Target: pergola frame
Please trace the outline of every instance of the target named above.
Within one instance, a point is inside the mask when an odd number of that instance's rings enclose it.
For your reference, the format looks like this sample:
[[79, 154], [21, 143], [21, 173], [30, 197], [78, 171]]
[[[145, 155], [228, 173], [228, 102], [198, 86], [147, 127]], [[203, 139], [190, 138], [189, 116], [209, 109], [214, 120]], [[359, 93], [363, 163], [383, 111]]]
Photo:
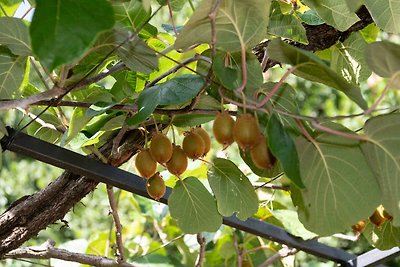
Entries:
[[[108, 165], [55, 145], [9, 128], [9, 134], [12, 138], [5, 136], [1, 141], [2, 146], [6, 149], [32, 158], [66, 170], [76, 174], [85, 176], [96, 181], [108, 184], [141, 196], [151, 199], [146, 190], [146, 184], [143, 178], [115, 167]], [[224, 217], [223, 222], [224, 224], [278, 243], [284, 244], [289, 247], [298, 249], [315, 256], [341, 264], [343, 266], [377, 266], [395, 257], [400, 256], [400, 248], [398, 247], [385, 251], [374, 249], [358, 256], [349, 253], [341, 249], [335, 248], [321, 243], [316, 240], [304, 240], [290, 234], [283, 229], [273, 225], [254, 218], [250, 218], [245, 221], [241, 221], [234, 216], [228, 217]], [[167, 188], [165, 196], [159, 200], [166, 205], [172, 189]]]

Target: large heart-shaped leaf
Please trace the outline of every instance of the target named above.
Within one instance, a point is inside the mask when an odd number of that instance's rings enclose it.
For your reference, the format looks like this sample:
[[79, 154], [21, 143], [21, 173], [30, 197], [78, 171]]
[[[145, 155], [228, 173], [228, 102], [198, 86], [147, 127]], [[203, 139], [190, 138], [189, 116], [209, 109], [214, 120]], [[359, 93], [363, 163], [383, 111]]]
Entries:
[[361, 151], [357, 141], [324, 133], [326, 134], [319, 134], [312, 143], [301, 136], [296, 139], [296, 146], [299, 153], [301, 176], [306, 189], [302, 190], [292, 187], [292, 198], [295, 205], [298, 206], [299, 218], [306, 228], [320, 235], [330, 235], [344, 230], [355, 224], [358, 220], [366, 218], [371, 214], [380, 203], [381, 199], [380, 197], [381, 193], [377, 182]]
[[305, 4], [317, 12], [320, 17], [328, 24], [336, 28], [341, 31], [345, 31], [352, 25], [359, 20], [359, 19], [355, 13], [349, 10], [346, 0], [326, 0], [322, 1], [312, 0], [304, 0]]
[[20, 95], [19, 89], [24, 79], [25, 68], [27, 56], [14, 56], [8, 53], [0, 53], [0, 99], [8, 99], [13, 98], [21, 96]]
[[114, 17], [113, 10], [109, 2], [105, 0], [99, 0], [95, 1], [89, 0], [54, 0], [50, 1], [44, 0], [37, 0], [35, 11], [30, 28], [30, 32], [33, 52], [37, 55], [45, 67], [47, 67], [50, 71], [60, 65], [69, 63], [83, 54], [93, 42], [98, 33], [111, 28], [114, 23]]
[[[343, 43], [339, 43], [331, 48], [332, 54], [331, 64], [331, 68], [336, 72], [341, 74], [348, 82], [357, 84], [368, 79], [372, 72], [368, 67], [365, 58], [365, 52], [367, 47], [367, 43], [360, 33], [355, 32], [351, 34]], [[379, 54], [381, 55], [381, 51]]]
[[[229, 0], [223, 0], [219, 6], [216, 17], [215, 22], [217, 45], [222, 47], [231, 52], [240, 51], [241, 47], [252, 48], [266, 37], [271, 0], [249, 0], [245, 1]], [[217, 1], [215, 0], [203, 0], [192, 16], [179, 35], [175, 43], [175, 48], [186, 48], [197, 43], [209, 43], [211, 40], [211, 22], [209, 16]]]
[[218, 230], [222, 223], [222, 216], [218, 213], [216, 201], [199, 180], [194, 177], [188, 177], [182, 181], [178, 181], [173, 189], [168, 201], [170, 212], [172, 217], [177, 220], [178, 226], [186, 233], [193, 234], [205, 231], [212, 232]]
[[31, 51], [30, 44], [30, 39], [27, 25], [20, 19], [16, 18], [8, 17], [0, 17], [0, 44], [7, 46], [13, 54], [18, 55], [26, 56], [30, 55]]
[[248, 179], [238, 168], [234, 163], [228, 160], [220, 158], [216, 158], [208, 172], [208, 180], [217, 200], [218, 206], [218, 211], [225, 216], [231, 216], [235, 211], [237, 217], [242, 220], [245, 220], [257, 212], [258, 208], [258, 198], [252, 185]]
[[381, 28], [385, 31], [393, 33], [400, 33], [400, 2], [397, 0], [382, 0], [378, 1], [372, 0], [365, 0], [365, 4], [369, 11], [375, 23]]
[[360, 89], [354, 84], [349, 83], [342, 77], [331, 69], [326, 64], [313, 54], [307, 51], [301, 50], [283, 42], [278, 39], [274, 39], [269, 44], [267, 53], [271, 58], [280, 62], [293, 65], [296, 69], [294, 72], [297, 76], [333, 87], [343, 92], [352, 100], [360, 106], [361, 108], [366, 109], [367, 105], [361, 94]]
[[364, 126], [364, 132], [369, 141], [362, 143], [362, 149], [369, 164], [373, 170], [382, 192], [382, 204], [387, 211], [393, 216], [393, 226], [400, 227], [400, 149], [400, 138], [399, 134], [400, 130], [400, 114], [389, 114], [371, 118], [373, 119], [368, 120]]
[[194, 98], [198, 94], [204, 83], [204, 81], [201, 76], [185, 74], [170, 80], [164, 83], [156, 85], [142, 91], [137, 100], [138, 112], [126, 122], [130, 125], [134, 125], [143, 121], [148, 118], [158, 105], [175, 105], [184, 103]]

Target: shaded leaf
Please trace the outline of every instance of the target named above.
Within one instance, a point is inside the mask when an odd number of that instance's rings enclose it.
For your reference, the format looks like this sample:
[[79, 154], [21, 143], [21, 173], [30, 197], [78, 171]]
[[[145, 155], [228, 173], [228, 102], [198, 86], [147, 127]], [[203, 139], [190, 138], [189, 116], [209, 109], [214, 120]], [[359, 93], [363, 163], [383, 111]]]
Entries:
[[[265, 38], [268, 24], [269, 13], [271, 2], [270, 0], [249, 0], [245, 1], [227, 0], [223, 0], [219, 6], [216, 17], [215, 24], [217, 35], [217, 46], [220, 46], [231, 52], [240, 51], [241, 47], [243, 46], [249, 49], [258, 44], [261, 40]], [[175, 49], [186, 48], [197, 43], [209, 43], [211, 39], [211, 23], [209, 17], [209, 13], [215, 7], [216, 0], [203, 0], [182, 30], [175, 43]]]
[[45, 67], [47, 67], [50, 71], [60, 65], [69, 63], [81, 56], [89, 47], [93, 42], [98, 33], [111, 28], [114, 23], [114, 17], [112, 8], [108, 1], [104, 0], [93, 1], [89, 0], [55, 0], [51, 1], [43, 0], [37, 0], [37, 5], [32, 20], [30, 31], [33, 52], [37, 55]]
[[299, 164], [299, 160], [295, 144], [292, 138], [286, 131], [279, 119], [275, 113], [273, 113], [270, 118], [268, 125], [268, 141], [269, 147], [272, 153], [280, 162], [284, 170], [286, 175], [294, 184], [300, 188], [305, 188], [300, 174]]
[[322, 1], [310, 0], [304, 0], [305, 4], [317, 12], [320, 17], [328, 24], [336, 28], [341, 31], [345, 31], [356, 22], [359, 20], [359, 19], [355, 13], [350, 11], [347, 5], [346, 0], [326, 0]]
[[379, 1], [371, 0], [364, 0], [365, 4], [373, 19], [376, 24], [385, 31], [392, 33], [400, 33], [400, 2], [396, 0], [383, 0]]
[[[229, 53], [218, 51], [214, 58], [212, 66], [214, 73], [223, 86], [228, 89], [233, 90], [238, 89], [242, 84], [242, 77], [243, 77], [241, 53], [238, 52], [229, 54]], [[253, 90], [258, 88], [262, 85], [263, 81], [262, 70], [259, 62], [256, 56], [252, 53], [246, 53], [246, 69], [247, 77], [246, 90]], [[230, 63], [225, 64], [226, 60]]]
[[271, 8], [270, 20], [268, 27], [268, 33], [274, 35], [290, 39], [304, 44], [308, 44], [308, 42], [305, 29], [300, 22], [295, 16], [291, 15], [286, 15], [282, 14], [280, 7], [278, 2], [273, 2]]
[[292, 187], [292, 199], [294, 203], [298, 208], [299, 218], [307, 229], [321, 235], [330, 235], [347, 229], [350, 225], [354, 225], [359, 220], [368, 217], [375, 209], [379, 205], [381, 200], [379, 187], [362, 153], [357, 141], [342, 137], [336, 136], [330, 134], [322, 133], [316, 137], [314, 142], [312, 143], [302, 137], [298, 137], [296, 141], [296, 146], [299, 153], [301, 176], [306, 189], [302, 190]]
[[354, 12], [358, 10], [361, 6], [362, 5], [364, 4], [364, 0], [345, 0], [346, 3], [348, 8], [351, 12]]
[[306, 12], [302, 13], [297, 13], [298, 15], [305, 24], [310, 25], [320, 25], [325, 23], [317, 13], [313, 10], [307, 10]]
[[194, 98], [198, 94], [204, 83], [202, 77], [195, 75], [185, 74], [170, 80], [164, 83], [156, 85], [142, 91], [137, 100], [138, 112], [126, 122], [130, 125], [134, 125], [143, 121], [150, 116], [158, 105], [171, 105], [182, 104]]
[[16, 18], [8, 17], [0, 17], [0, 44], [7, 46], [13, 54], [17, 55], [26, 56], [30, 55], [31, 51], [30, 46], [30, 39], [27, 25], [20, 19]]
[[218, 213], [216, 201], [199, 180], [194, 177], [188, 177], [182, 181], [178, 181], [173, 189], [168, 201], [170, 212], [172, 217], [177, 220], [178, 225], [185, 233], [192, 234], [205, 231], [212, 232], [218, 230], [222, 223], [222, 216]]
[[10, 54], [0, 52], [0, 98], [5, 99], [9, 99], [21, 96], [19, 90], [24, 80], [25, 69], [27, 57], [25, 56], [14, 56]]
[[370, 68], [377, 74], [383, 77], [390, 77], [400, 70], [400, 45], [388, 42], [389, 41], [381, 41], [379, 42], [375, 42], [368, 45], [367, 49], [367, 53], [366, 60]]
[[364, 133], [369, 138], [367, 142], [362, 143], [362, 150], [377, 179], [380, 188], [382, 192], [382, 204], [387, 212], [393, 216], [393, 224], [396, 228], [400, 226], [400, 152], [398, 148], [400, 147], [400, 138], [398, 134], [400, 130], [400, 114], [387, 114], [369, 119], [364, 126]]
[[341, 74], [348, 82], [357, 84], [363, 81], [367, 80], [372, 73], [367, 64], [365, 58], [365, 54], [367, 46], [366, 42], [360, 33], [355, 32], [350, 35], [343, 43], [340, 42], [336, 45], [331, 48], [332, 50], [331, 68], [336, 72]]
[[68, 133], [66, 138], [64, 142], [66, 144], [76, 136], [86, 125], [93, 117], [88, 115], [87, 114], [86, 109], [80, 108], [75, 108], [71, 118], [68, 130]]
[[267, 51], [271, 58], [280, 62], [292, 65], [296, 67], [294, 74], [308, 80], [321, 83], [335, 88], [343, 92], [363, 109], [367, 109], [367, 104], [362, 96], [359, 88], [354, 84], [349, 83], [343, 78], [331, 69], [322, 61], [317, 57], [311, 53], [294, 47], [281, 41], [278, 39], [274, 39], [269, 44]]
[[[28, 127], [27, 132], [30, 135], [35, 136], [35, 137], [51, 143], [55, 143], [59, 141], [63, 134], [56, 130], [44, 127], [38, 123], [34, 122]], [[45, 122], [51, 124], [55, 126], [60, 126], [60, 122], [58, 118], [55, 115], [47, 113], [48, 114], [42, 114], [40, 118]]]
[[238, 168], [234, 163], [228, 160], [220, 158], [216, 158], [208, 172], [208, 180], [217, 200], [218, 206], [218, 211], [224, 216], [230, 216], [235, 212], [238, 219], [245, 220], [257, 212], [258, 206], [258, 198], [252, 185], [248, 179]]

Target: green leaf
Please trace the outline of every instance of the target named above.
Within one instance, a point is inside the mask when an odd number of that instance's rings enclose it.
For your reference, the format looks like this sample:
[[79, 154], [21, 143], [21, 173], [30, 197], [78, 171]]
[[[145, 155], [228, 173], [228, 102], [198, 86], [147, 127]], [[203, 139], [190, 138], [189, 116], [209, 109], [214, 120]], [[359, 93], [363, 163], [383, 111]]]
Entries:
[[[321, 235], [330, 235], [348, 229], [349, 225], [354, 225], [358, 220], [369, 217], [381, 201], [379, 187], [362, 153], [357, 141], [329, 134], [324, 133], [317, 136], [313, 144], [301, 136], [296, 139], [296, 146], [299, 153], [301, 176], [306, 189], [302, 190], [292, 187], [292, 199], [295, 205], [298, 206], [299, 218], [307, 229]], [[349, 130], [341, 130], [345, 133]]]
[[89, 0], [55, 0], [51, 1], [43, 0], [37, 0], [37, 5], [32, 20], [30, 31], [33, 52], [37, 55], [43, 64], [50, 71], [62, 64], [70, 63], [82, 55], [94, 41], [96, 36], [101, 32], [111, 28], [114, 23], [114, 17], [112, 8], [108, 1], [104, 0], [99, 0], [95, 1]]
[[285, 230], [292, 234], [292, 235], [300, 237], [306, 240], [306, 239], [310, 239], [316, 237], [317, 235], [307, 230], [300, 221], [299, 222], [298, 216], [296, 211], [280, 209], [278, 210], [272, 210], [271, 212], [274, 217], [280, 221], [283, 225]]
[[216, 201], [199, 180], [194, 177], [188, 177], [182, 181], [178, 181], [173, 189], [168, 201], [170, 212], [172, 217], [177, 220], [178, 226], [186, 233], [193, 234], [205, 231], [214, 232], [222, 225], [222, 216], [218, 213], [217, 208]]
[[[183, 7], [187, 0], [170, 0], [170, 3], [172, 11], [180, 11]], [[167, 5], [167, 0], [157, 0], [157, 2], [161, 5]]]
[[[223, 0], [219, 6], [215, 21], [215, 25], [217, 36], [217, 45], [231, 52], [238, 51], [243, 47], [250, 49], [256, 45], [266, 37], [271, 0], [249, 0], [245, 1], [229, 0]], [[175, 43], [175, 48], [179, 49], [183, 49], [197, 43], [209, 43], [211, 40], [211, 23], [209, 18], [209, 14], [216, 4], [216, 0], [203, 0], [197, 8], [179, 35]]]
[[346, 3], [348, 8], [351, 12], [355, 12], [364, 4], [364, 0], [345, 0]]
[[398, 134], [400, 130], [400, 114], [387, 114], [369, 119], [364, 126], [364, 133], [369, 138], [367, 142], [362, 143], [362, 149], [364, 154], [376, 177], [382, 193], [382, 204], [387, 212], [393, 216], [393, 225], [396, 227], [400, 227], [400, 152], [398, 148], [400, 147], [400, 138]]
[[304, 0], [305, 4], [317, 12], [320, 17], [328, 24], [334, 27], [340, 31], [345, 31], [351, 26], [359, 20], [359, 19], [355, 13], [350, 11], [347, 5], [346, 0], [326, 0], [322, 1], [310, 0]]
[[365, 229], [363, 233], [364, 237], [368, 240], [369, 243], [375, 247], [380, 250], [386, 250], [391, 249], [394, 247], [400, 246], [400, 227], [394, 227], [391, 221], [386, 221], [382, 226], [378, 227], [371, 223], [372, 222], [367, 222]]
[[272, 153], [281, 163], [286, 175], [294, 184], [300, 188], [305, 188], [301, 178], [299, 166], [299, 160], [295, 144], [292, 138], [286, 131], [279, 119], [277, 115], [273, 113], [270, 118], [268, 125], [268, 141], [269, 147]]
[[63, 142], [66, 144], [76, 136], [86, 125], [93, 117], [87, 115], [86, 109], [80, 108], [75, 108], [74, 112], [73, 112], [72, 116], [68, 130], [67, 139]]
[[[51, 143], [55, 143], [59, 141], [62, 136], [62, 135], [59, 131], [52, 129], [44, 127], [40, 124], [36, 122], [33, 123], [33, 124], [29, 126], [27, 132], [28, 134]], [[51, 124], [55, 126], [60, 126], [60, 122], [57, 116], [56, 116], [52, 114], [48, 113], [40, 116], [40, 119], [47, 123]]]
[[0, 52], [0, 99], [9, 99], [19, 97], [20, 95], [19, 89], [24, 80], [24, 76], [27, 57], [25, 56], [15, 56], [5, 53]]
[[385, 31], [392, 33], [400, 33], [400, 12], [399, 14], [400, 6], [400, 2], [396, 0], [383, 0], [379, 1], [371, 0], [365, 0], [365, 4], [373, 19], [376, 24]]
[[198, 94], [204, 83], [202, 77], [195, 75], [185, 74], [170, 80], [164, 83], [153, 86], [142, 91], [137, 100], [138, 112], [126, 122], [130, 125], [135, 125], [143, 121], [150, 116], [158, 105], [173, 105], [182, 104], [194, 98]]
[[206, 123], [215, 119], [215, 115], [199, 114], [185, 114], [181, 115], [178, 115], [174, 116], [172, 120], [172, 124], [178, 127], [191, 127], [199, 125]]
[[367, 53], [366, 60], [370, 68], [377, 74], [383, 77], [390, 77], [400, 70], [400, 45], [395, 44], [387, 41], [382, 41], [369, 44], [367, 48]]
[[30, 39], [29, 35], [28, 28], [21, 19], [9, 17], [0, 17], [0, 44], [6, 46], [10, 49], [12, 53], [16, 55], [27, 56], [31, 54], [30, 43]]
[[257, 212], [258, 208], [258, 198], [252, 185], [248, 179], [232, 161], [220, 158], [216, 158], [208, 172], [208, 180], [217, 200], [219, 213], [225, 216], [231, 216], [235, 211], [237, 217], [241, 220], [245, 220]]
[[[225, 52], [219, 51], [214, 58], [212, 66], [214, 73], [223, 86], [228, 89], [233, 90], [238, 89], [242, 84], [242, 75], [243, 77], [241, 53], [239, 52], [229, 54]], [[263, 78], [261, 66], [256, 56], [252, 53], [246, 53], [246, 69], [247, 77], [246, 90], [253, 90], [259, 88], [263, 82]], [[226, 60], [230, 63], [225, 64]]]
[[348, 81], [348, 82], [358, 84], [362, 81], [367, 80], [372, 73], [367, 64], [365, 58], [365, 54], [367, 46], [366, 42], [360, 33], [356, 32], [350, 35], [343, 43], [339, 42], [338, 44], [332, 47], [332, 54], [331, 67], [336, 73], [341, 73], [342, 77]]
[[317, 13], [313, 10], [307, 10], [306, 12], [302, 13], [297, 13], [298, 15], [305, 24], [310, 25], [319, 25], [324, 24], [324, 22]]
[[268, 33], [274, 35], [281, 37], [290, 39], [304, 44], [308, 44], [308, 42], [305, 29], [300, 22], [295, 16], [291, 15], [286, 15], [282, 14], [279, 3], [277, 2], [273, 2], [271, 8], [270, 20], [268, 27]]
[[322, 61], [317, 57], [311, 53], [294, 47], [281, 41], [278, 39], [274, 39], [269, 44], [267, 51], [271, 58], [280, 62], [293, 65], [297, 69], [293, 72], [298, 76], [311, 81], [322, 83], [335, 88], [343, 92], [363, 109], [367, 109], [367, 103], [363, 98], [359, 89], [356, 85], [349, 83], [343, 78], [331, 69]]

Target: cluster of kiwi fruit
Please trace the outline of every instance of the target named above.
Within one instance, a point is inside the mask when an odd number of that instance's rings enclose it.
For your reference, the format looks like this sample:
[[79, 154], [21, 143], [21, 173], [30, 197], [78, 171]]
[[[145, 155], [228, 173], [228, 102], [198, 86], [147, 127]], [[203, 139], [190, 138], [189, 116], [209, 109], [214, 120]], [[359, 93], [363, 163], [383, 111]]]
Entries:
[[[369, 221], [377, 227], [381, 227], [386, 221], [391, 221], [393, 218], [384, 208], [381, 204], [375, 210], [372, 215], [368, 218]], [[352, 228], [355, 233], [362, 233], [364, 230], [366, 226], [367, 220], [361, 220], [354, 225], [353, 224]]]
[[267, 139], [261, 131], [257, 119], [252, 114], [248, 113], [241, 114], [235, 122], [228, 112], [224, 111], [225, 112], [218, 113], [213, 125], [213, 130], [216, 140], [224, 146], [224, 148], [235, 142], [237, 143], [240, 149], [246, 152], [249, 151], [252, 161], [257, 168], [262, 169], [271, 170], [276, 162], [276, 158], [272, 154], [269, 149], [267, 143]]
[[[140, 151], [137, 155], [135, 163], [136, 168], [140, 175], [147, 179], [147, 191], [150, 196], [157, 200], [164, 196], [166, 189], [164, 181], [157, 171], [157, 162], [165, 167], [170, 173], [179, 177], [186, 169], [188, 164], [188, 158], [194, 160], [204, 157], [209, 151], [211, 147], [211, 140], [209, 135], [203, 128], [198, 126], [185, 132], [182, 147], [171, 143], [167, 136], [161, 133], [157, 133], [153, 136], [149, 147]], [[257, 119], [252, 115], [248, 113], [240, 115], [236, 121], [226, 111], [217, 114], [213, 124], [213, 133], [216, 140], [223, 145], [224, 149], [235, 141], [243, 151], [250, 151], [250, 155], [253, 162], [256, 167], [262, 169], [271, 169], [276, 160], [270, 152], [268, 148], [266, 139], [260, 130]]]
[[207, 132], [202, 127], [196, 127], [184, 133], [185, 136], [183, 140], [182, 147], [174, 144], [169, 140], [167, 136], [161, 133], [156, 133], [152, 138], [149, 148], [144, 149], [139, 152], [136, 157], [135, 164], [137, 170], [141, 176], [147, 179], [147, 191], [150, 196], [156, 200], [158, 200], [165, 195], [166, 187], [164, 181], [157, 170], [157, 162], [165, 167], [166, 167], [169, 172], [179, 177], [186, 169], [188, 164], [188, 158], [195, 160], [206, 155], [211, 147], [211, 139]]

